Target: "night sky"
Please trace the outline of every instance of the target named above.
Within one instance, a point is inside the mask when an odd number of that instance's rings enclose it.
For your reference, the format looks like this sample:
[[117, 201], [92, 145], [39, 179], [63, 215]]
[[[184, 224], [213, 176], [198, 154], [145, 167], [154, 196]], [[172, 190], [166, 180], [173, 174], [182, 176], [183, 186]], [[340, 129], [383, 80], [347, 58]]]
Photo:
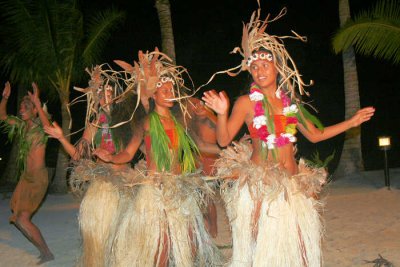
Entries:
[[[319, 111], [317, 115], [324, 124], [328, 125], [342, 121], [344, 117], [343, 73], [341, 56], [334, 54], [330, 43], [331, 37], [339, 26], [337, 1], [304, 0], [280, 1], [261, 1], [262, 19], [269, 13], [276, 16], [283, 7], [288, 7], [287, 15], [271, 25], [267, 28], [268, 34], [289, 35], [291, 29], [308, 38], [307, 44], [293, 39], [285, 41], [286, 47], [294, 60], [305, 81], [314, 80], [314, 86], [309, 88], [311, 104]], [[239, 55], [230, 55], [229, 52], [235, 47], [240, 45], [242, 30], [242, 21], [248, 22], [251, 14], [257, 7], [257, 1], [250, 0], [178, 1], [170, 0], [174, 32], [177, 64], [187, 67], [196, 86], [205, 83], [214, 72], [238, 65], [241, 59]], [[398, 79], [400, 72], [400, 67], [373, 58], [357, 57], [360, 91], [361, 107], [373, 105], [377, 110], [373, 119], [362, 126], [362, 145], [364, 162], [367, 170], [383, 169], [383, 153], [377, 148], [377, 136], [384, 134], [392, 136], [392, 148], [389, 152], [390, 168], [400, 167], [399, 123], [398, 106], [400, 96]], [[113, 0], [105, 1], [81, 1], [85, 12], [112, 6], [125, 11], [127, 16], [124, 24], [113, 35], [104, 51], [102, 63], [107, 62], [111, 63], [113, 59], [120, 59], [130, 62], [137, 59], [137, 50], [153, 50], [155, 46], [161, 48], [160, 32], [157, 13], [152, 0], [135, 1]], [[299, 155], [308, 157], [318, 149], [322, 159], [336, 150], [336, 156], [330, 167], [331, 170], [335, 168], [340, 154], [344, 135], [316, 144], [309, 143], [299, 134]], [[232, 78], [226, 75], [219, 75], [207, 89], [226, 90], [233, 101], [239, 94], [248, 88], [249, 76], [244, 73], [237, 77]], [[369, 0], [350, 0], [352, 14], [370, 7], [376, 2]], [[0, 140], [1, 144], [0, 157], [6, 159], [6, 149], [10, 146], [4, 144], [4, 134]], [[54, 115], [55, 120], [59, 120], [57, 103], [50, 103], [49, 109]], [[80, 117], [74, 114], [75, 128], [81, 126]], [[57, 144], [54, 140], [49, 143], [52, 148], [48, 154], [52, 153]], [[48, 164], [53, 167], [55, 163], [48, 157]], [[16, 114], [17, 110], [11, 108], [9, 112]]]

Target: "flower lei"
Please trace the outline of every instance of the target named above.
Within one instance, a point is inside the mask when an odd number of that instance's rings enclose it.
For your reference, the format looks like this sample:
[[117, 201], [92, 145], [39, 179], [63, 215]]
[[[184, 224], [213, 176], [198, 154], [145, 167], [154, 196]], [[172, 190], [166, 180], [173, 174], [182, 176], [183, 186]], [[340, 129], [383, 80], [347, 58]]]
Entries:
[[[270, 121], [269, 114], [266, 113], [265, 108], [267, 101], [258, 86], [254, 83], [252, 83], [249, 96], [251, 101], [255, 101], [256, 102], [254, 110], [253, 127], [257, 130], [257, 134], [262, 141], [263, 147], [267, 147], [269, 149], [274, 149], [285, 145], [291, 143], [296, 142], [296, 137], [294, 136], [297, 132], [296, 127], [298, 120], [296, 114], [298, 112], [298, 108], [296, 104], [291, 104], [290, 98], [282, 91], [277, 91], [277, 97], [281, 99], [284, 107], [282, 112], [286, 119], [286, 123], [285, 132], [277, 136], [273, 132], [274, 123]], [[269, 127], [266, 125], [269, 124]]]

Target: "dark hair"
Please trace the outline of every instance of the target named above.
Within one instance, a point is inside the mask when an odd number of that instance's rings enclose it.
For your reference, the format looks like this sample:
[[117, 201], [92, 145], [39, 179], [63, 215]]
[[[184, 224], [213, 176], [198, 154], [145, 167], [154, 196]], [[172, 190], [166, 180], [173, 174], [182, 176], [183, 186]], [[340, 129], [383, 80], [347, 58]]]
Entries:
[[111, 120], [110, 125], [115, 125], [121, 122], [130, 121], [113, 129], [114, 134], [116, 135], [117, 139], [121, 141], [124, 147], [128, 144], [135, 132], [142, 130], [143, 122], [146, 115], [145, 110], [140, 102], [135, 112], [131, 121], [130, 119], [137, 104], [138, 96], [133, 93], [134, 92], [129, 92], [126, 96], [122, 102], [113, 104], [113, 108], [111, 111]]

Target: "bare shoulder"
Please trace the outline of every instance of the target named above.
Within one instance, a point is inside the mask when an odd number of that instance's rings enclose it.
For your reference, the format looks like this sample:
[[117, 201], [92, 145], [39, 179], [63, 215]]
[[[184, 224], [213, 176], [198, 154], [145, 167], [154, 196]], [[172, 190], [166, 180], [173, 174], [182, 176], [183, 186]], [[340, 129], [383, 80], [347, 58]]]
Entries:
[[242, 104], [247, 104], [251, 103], [250, 99], [248, 95], [243, 95], [239, 97], [238, 98], [235, 103]]
[[241, 96], [235, 101], [234, 106], [233, 108], [242, 112], [246, 112], [247, 114], [248, 110], [250, 110], [252, 106], [252, 101], [251, 103], [250, 99], [248, 95], [245, 95]]

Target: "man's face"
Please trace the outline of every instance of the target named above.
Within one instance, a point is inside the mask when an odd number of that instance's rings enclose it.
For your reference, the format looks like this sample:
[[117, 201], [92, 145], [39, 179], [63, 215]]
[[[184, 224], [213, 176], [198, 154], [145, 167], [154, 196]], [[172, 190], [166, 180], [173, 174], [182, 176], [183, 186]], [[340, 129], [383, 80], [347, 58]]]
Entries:
[[34, 107], [33, 103], [26, 99], [21, 102], [19, 112], [20, 115], [22, 120], [27, 121], [27, 120], [35, 118], [37, 115], [37, 111]]

